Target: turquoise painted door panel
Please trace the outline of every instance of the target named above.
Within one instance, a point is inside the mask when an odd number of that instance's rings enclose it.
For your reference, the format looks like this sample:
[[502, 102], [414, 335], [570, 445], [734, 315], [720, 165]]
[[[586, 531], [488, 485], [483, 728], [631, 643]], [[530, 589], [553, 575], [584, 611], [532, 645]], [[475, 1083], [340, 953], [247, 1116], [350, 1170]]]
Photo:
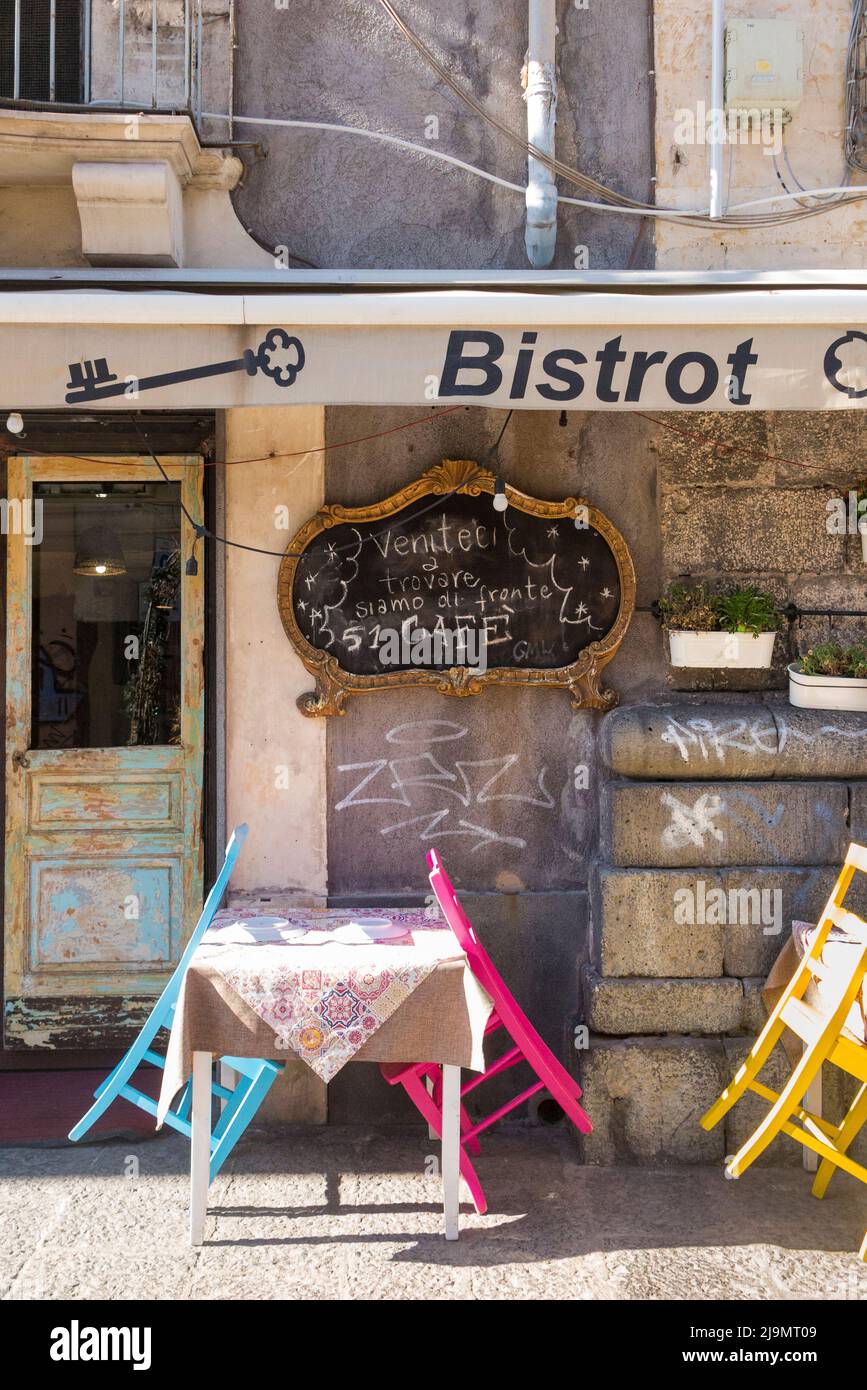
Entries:
[[5, 977], [5, 1045], [12, 1048], [101, 1046], [118, 1041], [140, 1021], [142, 1003], [164, 985], [201, 906], [201, 813], [203, 693], [203, 563], [194, 577], [184, 572], [193, 539], [179, 503], [193, 516], [202, 515], [200, 460], [167, 463], [170, 483], [156, 482], [150, 459], [92, 465], [78, 460], [29, 459], [10, 460], [10, 495], [43, 503], [43, 541], [36, 555], [24, 536], [8, 537]]
[[163, 970], [171, 966], [177, 955], [182, 908], [182, 864], [177, 856], [130, 855], [102, 860], [83, 856], [60, 859], [33, 857], [30, 864], [30, 967], [31, 973], [80, 969], [127, 973], [133, 966]]
[[[145, 771], [139, 768], [118, 774], [116, 780], [108, 783], [100, 775], [90, 772], [52, 772], [32, 769], [32, 793], [31, 832], [54, 832], [73, 828], [178, 831], [183, 825], [183, 776], [181, 766], [175, 769]], [[31, 755], [31, 769], [35, 755]]]

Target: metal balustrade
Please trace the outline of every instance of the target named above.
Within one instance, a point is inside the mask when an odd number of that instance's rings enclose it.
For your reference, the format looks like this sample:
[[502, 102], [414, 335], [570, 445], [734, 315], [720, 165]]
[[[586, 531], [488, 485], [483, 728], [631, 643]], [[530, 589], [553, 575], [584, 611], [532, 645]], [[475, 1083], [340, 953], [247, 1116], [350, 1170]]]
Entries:
[[186, 112], [201, 127], [206, 60], [211, 62], [219, 45], [217, 84], [224, 73], [231, 83], [231, 49], [234, 36], [234, 0], [226, 0], [222, 9], [211, 4], [206, 12], [204, 0], [0, 0], [0, 102], [30, 108], [48, 105], [116, 110]]

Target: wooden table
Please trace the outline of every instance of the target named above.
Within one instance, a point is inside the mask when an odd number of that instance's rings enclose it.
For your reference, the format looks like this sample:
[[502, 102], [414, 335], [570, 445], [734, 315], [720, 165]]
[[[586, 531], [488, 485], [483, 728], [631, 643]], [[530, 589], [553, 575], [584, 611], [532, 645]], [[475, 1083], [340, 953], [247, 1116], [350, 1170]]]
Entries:
[[[461, 1069], [484, 1070], [483, 1037], [492, 1006], [490, 998], [474, 978], [456, 939], [446, 925], [419, 912], [383, 909], [374, 915], [398, 919], [407, 929], [400, 941], [354, 944], [320, 940], [324, 933], [354, 914], [320, 909], [293, 913], [289, 935], [303, 929], [307, 944], [296, 939], [271, 939], [254, 916], [244, 916], [257, 940], [237, 939], [239, 914], [223, 910], [191, 961], [178, 998], [166, 1060], [159, 1106], [166, 1108], [188, 1076], [192, 1075], [192, 1112], [190, 1238], [193, 1246], [203, 1243], [209, 1178], [212, 1108], [211, 1076], [215, 1059], [231, 1055], [286, 1060], [304, 1059], [326, 1081], [345, 1063], [355, 1061], [435, 1063], [443, 1067], [443, 1126], [441, 1160], [445, 1235], [450, 1241], [458, 1238]], [[300, 999], [307, 1013], [323, 996], [311, 995], [311, 978], [321, 978], [323, 992], [337, 979], [358, 991], [369, 1032], [349, 1030], [322, 1010], [324, 1042], [315, 1054], [304, 1056], [297, 1034], [278, 1037], [261, 981], [279, 986], [278, 995]], [[388, 996], [364, 991], [378, 970], [387, 977]]]
[[[214, 1057], [212, 1053], [198, 1050], [193, 1053], [192, 1082], [192, 1126], [190, 1184], [190, 1244], [199, 1247], [203, 1242], [209, 1180], [211, 1122], [211, 1079]], [[441, 1145], [441, 1166], [445, 1239], [457, 1241], [459, 1234], [460, 1170], [460, 1102], [461, 1068], [453, 1065], [443, 1065], [443, 1129]]]

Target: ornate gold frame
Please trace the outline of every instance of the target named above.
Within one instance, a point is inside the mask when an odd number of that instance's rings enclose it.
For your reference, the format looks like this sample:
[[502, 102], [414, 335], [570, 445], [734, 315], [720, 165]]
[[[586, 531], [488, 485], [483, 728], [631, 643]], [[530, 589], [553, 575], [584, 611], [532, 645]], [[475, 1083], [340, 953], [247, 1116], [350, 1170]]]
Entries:
[[537, 499], [506, 486], [508, 505], [545, 520], [573, 517], [578, 506], [586, 508], [588, 522], [607, 542], [617, 563], [620, 585], [620, 605], [614, 624], [603, 638], [588, 645], [571, 666], [547, 669], [496, 668], [477, 674], [473, 668], [457, 667], [440, 671], [405, 670], [370, 676], [355, 675], [343, 669], [335, 656], [312, 646], [302, 634], [295, 619], [291, 595], [299, 557], [314, 538], [337, 524], [374, 522], [395, 514], [422, 497], [460, 492], [474, 496], [495, 492], [495, 476], [487, 469], [469, 460], [445, 460], [393, 495], [371, 506], [354, 509], [332, 504], [322, 508], [295, 534], [281, 563], [278, 580], [278, 605], [284, 630], [316, 683], [316, 690], [299, 696], [296, 704], [305, 716], [344, 715], [348, 695], [402, 686], [430, 686], [447, 695], [463, 697], [480, 694], [485, 686], [496, 683], [569, 689], [572, 708], [612, 709], [620, 698], [613, 689], [601, 686], [601, 671], [615, 655], [626, 633], [635, 605], [635, 573], [627, 545], [613, 524], [584, 499], [569, 497], [558, 503]]

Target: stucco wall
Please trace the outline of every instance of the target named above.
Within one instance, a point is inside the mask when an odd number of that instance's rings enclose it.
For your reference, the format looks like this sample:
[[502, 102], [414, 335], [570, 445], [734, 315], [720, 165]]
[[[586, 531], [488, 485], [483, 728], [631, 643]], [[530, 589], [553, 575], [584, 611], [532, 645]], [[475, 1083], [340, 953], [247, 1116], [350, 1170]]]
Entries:
[[[846, 41], [852, 13], [852, 0], [768, 0], [759, 7], [747, 0], [728, 0], [727, 18], [793, 19], [804, 31], [804, 80], [802, 105], [785, 131], [785, 145], [795, 174], [806, 189], [841, 185], [846, 171], [843, 148]], [[657, 201], [662, 207], [701, 208], [708, 204], [708, 146], [678, 140], [677, 112], [685, 108], [696, 112], [699, 101], [710, 107], [711, 7], [706, 0], [655, 0], [656, 137]], [[660, 268], [753, 268], [863, 266], [867, 203], [774, 229], [715, 232], [688, 229], [657, 221], [657, 263]], [[724, 176], [731, 204], [782, 192], [771, 158], [759, 145], [734, 144], [724, 151]], [[781, 157], [783, 176], [791, 189], [796, 187]]]
[[[574, 888], [585, 883], [597, 822], [594, 792], [576, 788], [576, 767], [586, 765], [592, 788], [598, 715], [588, 711], [572, 712], [567, 692], [495, 688], [469, 699], [448, 699], [431, 690], [396, 691], [350, 700], [347, 717], [328, 721], [329, 885], [332, 893], [416, 891], [423, 882], [423, 855], [432, 839], [426, 823], [442, 809], [449, 812], [437, 831], [454, 880], [478, 890], [533, 891]], [[606, 671], [607, 681], [628, 699], [658, 687], [663, 674], [653, 649], [656, 625], [647, 610], [658, 592], [660, 560], [656, 522], [655, 457], [647, 447], [655, 431], [644, 420], [570, 412], [563, 427], [555, 413], [516, 413], [506, 431], [495, 463], [489, 454], [506, 414], [474, 409], [448, 416], [433, 413], [432, 423], [327, 455], [325, 482], [326, 500], [361, 506], [387, 496], [445, 457], [477, 459], [524, 491], [553, 500], [571, 495], [588, 496], [622, 531], [637, 563], [639, 612], [624, 647]], [[418, 418], [418, 411], [341, 408], [326, 411], [326, 438], [331, 442], [372, 434]], [[476, 768], [463, 802], [442, 793], [442, 781], [461, 780], [455, 763], [501, 761], [504, 769], [490, 796], [480, 794], [496, 765]], [[432, 784], [416, 782], [421, 764], [446, 776]], [[379, 781], [358, 792], [357, 785], [381, 762]], [[394, 778], [409, 784], [392, 802]]]
[[[308, 676], [284, 636], [275, 599], [279, 558], [229, 547], [226, 553], [226, 794], [228, 826], [246, 820], [252, 832], [233, 879], [233, 889], [301, 889], [310, 894], [324, 894], [326, 883], [324, 774], [326, 731], [323, 722], [303, 719], [294, 706], [295, 697], [308, 687]], [[221, 455], [226, 461], [226, 536], [243, 544], [278, 552], [322, 501], [322, 454], [295, 453], [322, 446], [324, 412], [315, 406], [225, 411]], [[263, 457], [265, 462], [236, 462]]]
[[[262, 240], [321, 266], [390, 267], [524, 267], [524, 197], [420, 154], [337, 133], [238, 128], [239, 133], [263, 139], [268, 158], [252, 164], [235, 200], [242, 220]], [[336, 0], [328, 5], [269, 6], [257, 0], [238, 0], [237, 114], [312, 119], [379, 130], [447, 153], [518, 184], [526, 184], [526, 163], [520, 152], [468, 110], [440, 81], [371, 0]], [[617, 24], [602, 21], [594, 0], [587, 11], [558, 0], [559, 61], [558, 155], [636, 197], [647, 198], [651, 187], [649, 9], [647, 0], [618, 0]], [[527, 4], [522, 0], [483, 5], [462, 0], [401, 0], [400, 12], [464, 86], [495, 115], [520, 133], [527, 133], [520, 74], [527, 46]], [[587, 246], [591, 269], [652, 264], [653, 239], [630, 218], [593, 216], [562, 206], [555, 267], [573, 267], [577, 246]], [[427, 139], [430, 117], [438, 122], [437, 138]]]

